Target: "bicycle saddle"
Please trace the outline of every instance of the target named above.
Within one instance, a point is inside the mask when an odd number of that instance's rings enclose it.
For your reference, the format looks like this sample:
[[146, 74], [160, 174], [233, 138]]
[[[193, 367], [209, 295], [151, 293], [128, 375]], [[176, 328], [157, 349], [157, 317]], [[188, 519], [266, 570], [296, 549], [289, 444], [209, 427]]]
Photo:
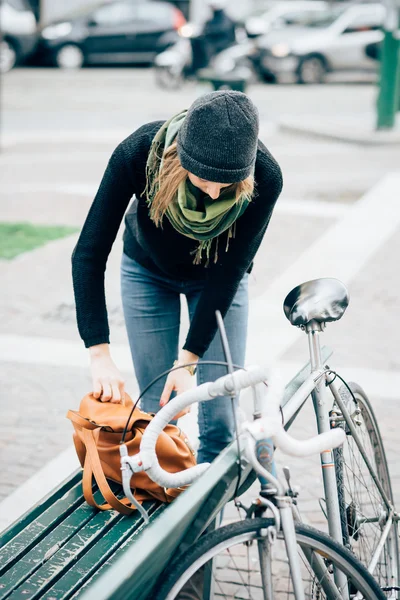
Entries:
[[306, 282], [294, 288], [286, 297], [284, 303], [284, 311], [286, 316], [293, 326], [304, 326], [313, 321], [321, 323], [339, 320], [343, 315], [349, 303], [349, 295], [346, 287], [342, 282], [334, 278], [322, 278]]

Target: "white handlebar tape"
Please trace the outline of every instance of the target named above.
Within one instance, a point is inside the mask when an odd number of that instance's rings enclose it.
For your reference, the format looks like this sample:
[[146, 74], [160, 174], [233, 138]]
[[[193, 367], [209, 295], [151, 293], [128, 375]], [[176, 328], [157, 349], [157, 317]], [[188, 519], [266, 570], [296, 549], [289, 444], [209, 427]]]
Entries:
[[208, 467], [209, 463], [198, 465], [178, 473], [169, 473], [160, 467], [155, 450], [157, 440], [160, 433], [173, 417], [192, 403], [212, 399], [208, 392], [209, 383], [205, 383], [193, 389], [183, 393], [169, 401], [167, 405], [160, 410], [149, 424], [144, 432], [140, 447], [140, 457], [143, 464], [143, 468], [153, 481], [166, 488], [175, 488], [190, 484], [202, 474]]
[[180, 488], [192, 483], [206, 471], [210, 465], [210, 463], [203, 463], [177, 473], [170, 473], [161, 468], [158, 462], [146, 471], [150, 478], [165, 488]]
[[282, 428], [275, 435], [271, 436], [275, 446], [284, 452], [285, 454], [298, 457], [303, 457], [315, 454], [320, 454], [325, 451], [339, 446], [345, 442], [346, 434], [342, 428], [338, 428], [318, 435], [308, 440], [297, 440], [292, 437]]
[[140, 447], [140, 458], [143, 468], [153, 481], [166, 488], [176, 488], [185, 486], [196, 480], [208, 467], [209, 463], [198, 465], [178, 473], [169, 473], [160, 467], [156, 454], [155, 449], [158, 436], [171, 419], [186, 407], [196, 402], [212, 400], [215, 396], [222, 395], [254, 385], [263, 381], [267, 378], [267, 371], [256, 366], [248, 371], [240, 370], [231, 375], [227, 375], [211, 383], [207, 382], [174, 398], [156, 414], [154, 418], [145, 430]]
[[220, 378], [214, 382], [209, 384], [209, 392], [211, 396], [221, 396], [232, 393], [257, 384], [265, 381], [268, 377], [269, 372], [265, 369], [258, 367], [253, 367], [246, 371], [240, 369], [234, 373]]

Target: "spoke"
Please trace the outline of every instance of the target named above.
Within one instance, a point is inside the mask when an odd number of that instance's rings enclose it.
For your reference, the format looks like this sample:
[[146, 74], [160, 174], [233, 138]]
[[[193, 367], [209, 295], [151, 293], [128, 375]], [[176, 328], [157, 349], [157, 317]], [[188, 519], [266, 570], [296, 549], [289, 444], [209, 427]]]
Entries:
[[[209, 569], [213, 566], [215, 588], [214, 593], [215, 599], [260, 600], [263, 596], [260, 556], [258, 549], [254, 543], [244, 546], [242, 542], [227, 547], [204, 566]], [[329, 553], [313, 551], [308, 547], [307, 553], [308, 561], [299, 542], [297, 548], [301, 569], [302, 582], [306, 600], [327, 600], [327, 595], [323, 588], [328, 581], [332, 584], [334, 579], [333, 572], [344, 565], [330, 560]], [[272, 566], [272, 582], [275, 594], [275, 600], [294, 600], [294, 591], [284, 540], [281, 535], [274, 544], [274, 554]], [[191, 585], [188, 591], [193, 588], [193, 598], [200, 600], [203, 593]], [[338, 600], [347, 586], [347, 582], [344, 587], [338, 588]], [[318, 565], [318, 577], [314, 572]], [[247, 576], [243, 573], [247, 568]]]
[[[346, 506], [354, 509], [354, 514], [348, 509], [348, 523], [353, 525], [353, 530], [350, 538], [352, 550], [365, 566], [369, 565], [382, 536], [382, 530], [378, 520], [385, 505], [380, 492], [366, 463], [352, 435], [348, 435], [343, 448], [343, 481]], [[361, 409], [361, 425], [356, 427], [358, 439], [370, 463], [374, 474], [385, 488], [386, 479], [385, 472], [381, 470], [384, 464], [373, 420], [369, 412], [368, 406], [360, 396], [355, 404], [352, 399], [347, 399], [347, 407], [351, 415], [357, 406]], [[390, 559], [391, 549], [390, 540], [393, 533], [391, 533], [380, 554], [374, 573], [381, 586], [390, 585], [391, 564]], [[355, 522], [371, 518], [378, 519], [374, 522]]]
[[[233, 556], [230, 551], [230, 548], [228, 548], [227, 551], [234, 566], [236, 570], [236, 571], [239, 575], [242, 583], [246, 590], [247, 589], [248, 589], [249, 595], [249, 599], [252, 600], [253, 598], [252, 594], [251, 594], [250, 582], [248, 586], [249, 587], [246, 587], [247, 585], [243, 577], [241, 570], [238, 566]], [[250, 570], [248, 567], [248, 575], [249, 583], [250, 581]], [[249, 552], [249, 546], [247, 546], [247, 552]], [[249, 564], [248, 562], [248, 566], [249, 568]]]
[[250, 554], [249, 545], [247, 545], [247, 563], [248, 581], [248, 586], [250, 590]]
[[[330, 578], [330, 574], [327, 567], [324, 574], [323, 579], [318, 579], [313, 571], [312, 562], [310, 566], [308, 562], [304, 557], [303, 561], [308, 571], [311, 578], [312, 583], [311, 588], [311, 598], [314, 598], [313, 594], [314, 594], [315, 584], [317, 588], [317, 595], [315, 598], [319, 598], [323, 599], [322, 593], [322, 585], [324, 580]], [[312, 558], [315, 556], [312, 554]]]
[[[223, 597], [228, 599], [230, 597], [226, 596], [226, 595], [220, 583], [214, 575], [213, 573], [212, 577], [213, 577], [216, 584], [221, 592], [223, 596]], [[199, 600], [202, 600], [203, 593], [202, 593], [200, 598], [199, 596]]]
[[[371, 478], [371, 485], [367, 485], [364, 481], [362, 481], [355, 473], [353, 468], [350, 472], [352, 473], [354, 485], [356, 480], [364, 487], [365, 494], [368, 495], [370, 502], [368, 505], [372, 510], [374, 508], [372, 516], [380, 516], [378, 511], [382, 505], [382, 501], [381, 497], [377, 498], [376, 499], [379, 504], [379, 507], [374, 505], [372, 495], [370, 489], [372, 484], [373, 486], [374, 484]], [[361, 510], [362, 502], [362, 498], [358, 495], [357, 499], [357, 503]], [[350, 470], [348, 465], [345, 464], [346, 472]], [[346, 486], [346, 490], [349, 494], [351, 496], [350, 490]], [[369, 516], [363, 513], [364, 518]], [[361, 493], [359, 489], [358, 491], [359, 495]], [[354, 495], [357, 493], [356, 490]]]
[[[355, 454], [349, 442], [348, 449], [350, 453], [351, 450], [351, 457], [353, 457], [355, 462], [357, 466], [357, 470], [362, 474], [363, 480], [359, 479], [361, 478], [356, 475], [356, 469], [352, 468], [351, 470], [354, 478], [358, 480], [365, 488], [367, 492], [371, 495], [370, 492], [369, 487], [365, 481], [365, 479], [362, 473], [362, 467], [367, 468], [363, 460], [362, 466], [357, 460]], [[368, 471], [370, 477], [370, 481], [374, 489], [377, 490], [376, 485]], [[376, 496], [376, 501], [382, 501], [381, 496]], [[349, 468], [349, 467], [345, 461], [345, 465]]]
[[[358, 462], [355, 457], [355, 455], [352, 449], [349, 444], [349, 450], [351, 450], [351, 457], [353, 457], [357, 465], [357, 469], [361, 474], [363, 480], [358, 476], [356, 475], [354, 467], [351, 468], [351, 473], [352, 473], [354, 485], [356, 480], [358, 480], [360, 484], [364, 487], [371, 501], [371, 505], [373, 506], [372, 497], [372, 489], [376, 490], [376, 486], [371, 476], [370, 479], [370, 484], [367, 484], [364, 477], [362, 473], [362, 466]], [[381, 496], [376, 496], [375, 499], [378, 502], [382, 503], [382, 499]], [[350, 470], [349, 466], [345, 461], [345, 466], [347, 470]], [[363, 463], [364, 467], [366, 465]]]

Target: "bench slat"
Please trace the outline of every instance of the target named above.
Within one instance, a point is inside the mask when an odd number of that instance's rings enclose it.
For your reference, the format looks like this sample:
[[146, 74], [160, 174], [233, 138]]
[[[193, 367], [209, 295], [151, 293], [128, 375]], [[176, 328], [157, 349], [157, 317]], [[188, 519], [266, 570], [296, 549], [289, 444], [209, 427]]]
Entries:
[[31, 576], [21, 585], [17, 587], [9, 597], [14, 600], [22, 598], [33, 599], [39, 597], [78, 559], [80, 555], [86, 551], [113, 525], [122, 517], [114, 511], [102, 511], [96, 513], [91, 520], [87, 523], [60, 549]]
[[[44, 600], [66, 600], [70, 598], [77, 592], [79, 593], [86, 582], [99, 571], [104, 564], [114, 558], [124, 543], [132, 544], [137, 536], [144, 527], [144, 521], [138, 512], [138, 516], [131, 516], [123, 518], [113, 525], [109, 531], [99, 539], [97, 543], [64, 574], [41, 598]], [[143, 505], [153, 519], [164, 507], [155, 502], [147, 502]]]
[[81, 469], [78, 469], [34, 505], [15, 522], [13, 523], [0, 534], [0, 548], [3, 548], [10, 540], [14, 538], [32, 521], [60, 498], [62, 498], [73, 486], [81, 481], [82, 477], [82, 473]]
[[60, 498], [56, 503], [49, 506], [43, 513], [39, 515], [31, 522], [2, 548], [0, 552], [0, 576], [2, 576], [8, 568], [14, 564], [32, 548], [36, 544], [47, 535], [50, 530], [63, 520], [84, 502], [82, 494], [82, 488], [80, 480]]
[[20, 558], [0, 579], [0, 600], [4, 598], [8, 593], [22, 583], [31, 575], [74, 535], [93, 518], [97, 511], [85, 503], [83, 503], [75, 509], [75, 511], [53, 529], [51, 533], [44, 538]]
[[[72, 596], [73, 599], [80, 598], [95, 581], [105, 573], [107, 569], [116, 563], [124, 553], [128, 551], [131, 546], [137, 541], [137, 537], [143, 530], [142, 527], [137, 530], [118, 548], [116, 552], [97, 569], [91, 575], [90, 579], [84, 583], [80, 589]], [[157, 519], [168, 506], [169, 505], [160, 505], [151, 517], [151, 523], [157, 516]]]
[[[214, 461], [208, 470], [164, 511], [160, 516], [143, 529], [133, 545], [100, 577], [89, 588], [80, 598], [87, 600], [120, 599], [129, 600], [141, 600], [147, 597], [151, 598], [151, 592], [159, 576], [175, 553], [189, 531], [193, 536], [198, 537], [207, 524], [215, 518], [221, 508], [230, 498], [235, 488], [238, 470], [236, 445], [233, 443]], [[247, 465], [244, 472], [250, 473], [252, 469]]]

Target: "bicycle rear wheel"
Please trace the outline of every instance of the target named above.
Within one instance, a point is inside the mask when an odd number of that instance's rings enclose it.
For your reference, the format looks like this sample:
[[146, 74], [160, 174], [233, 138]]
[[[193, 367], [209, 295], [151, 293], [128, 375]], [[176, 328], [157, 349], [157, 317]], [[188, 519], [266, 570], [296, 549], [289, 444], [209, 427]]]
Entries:
[[[347, 425], [345, 425], [347, 436], [343, 446], [334, 450], [334, 457], [342, 525], [343, 543], [354, 553], [364, 566], [368, 567], [380, 540], [387, 518], [387, 509], [381, 494]], [[345, 386], [340, 387], [339, 394], [347, 409], [355, 426], [363, 448], [383, 488], [390, 500], [394, 504], [389, 472], [382, 440], [374, 413], [368, 398], [360, 386], [351, 382], [349, 386], [353, 396]], [[373, 574], [388, 598], [400, 599], [399, 590], [394, 589], [399, 586], [399, 556], [397, 522], [393, 522]]]
[[[272, 556], [271, 567], [271, 574], [268, 579], [269, 585], [265, 586], [266, 565], [260, 563], [259, 545], [265, 543], [265, 531], [274, 524], [273, 519], [255, 518], [225, 526], [201, 538], [187, 554], [179, 556], [169, 567], [167, 574], [153, 600], [204, 600], [204, 584], [211, 578], [213, 582], [213, 590], [208, 597], [217, 599], [276, 600], [295, 599], [287, 560], [283, 534], [279, 532], [276, 540], [270, 547]], [[342, 590], [328, 593], [327, 589], [334, 588], [332, 571], [337, 568], [347, 576], [352, 598], [359, 591], [365, 600], [384, 600], [384, 596], [373, 578], [353, 555], [346, 549], [321, 532], [302, 524], [296, 524], [296, 540], [302, 566], [302, 576], [306, 600], [342, 600]]]

